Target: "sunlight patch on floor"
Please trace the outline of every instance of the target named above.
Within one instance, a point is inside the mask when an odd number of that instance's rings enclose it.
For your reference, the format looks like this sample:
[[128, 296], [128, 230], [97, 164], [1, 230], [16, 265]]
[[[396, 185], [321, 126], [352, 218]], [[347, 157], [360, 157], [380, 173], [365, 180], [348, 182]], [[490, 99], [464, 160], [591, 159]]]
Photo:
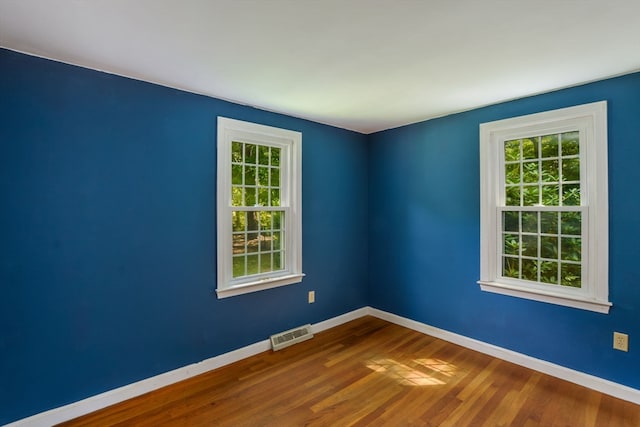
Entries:
[[[385, 358], [369, 361], [366, 366], [370, 369], [376, 372], [381, 373], [395, 380], [402, 385], [421, 386], [442, 385], [447, 383], [433, 375], [442, 375], [448, 368], [443, 367], [444, 363], [440, 361], [433, 364], [436, 368], [420, 363], [420, 365], [425, 366], [434, 371], [433, 374], [421, 371], [399, 362], [392, 359]], [[452, 367], [452, 365], [447, 366]]]

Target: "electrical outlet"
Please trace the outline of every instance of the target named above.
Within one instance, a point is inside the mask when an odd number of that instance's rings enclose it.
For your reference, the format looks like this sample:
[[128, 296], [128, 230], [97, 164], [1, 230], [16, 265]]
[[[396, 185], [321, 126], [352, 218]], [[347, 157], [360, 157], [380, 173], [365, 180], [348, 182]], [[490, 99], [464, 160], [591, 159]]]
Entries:
[[614, 332], [613, 337], [613, 348], [622, 351], [627, 352], [628, 350], [628, 335], [626, 334], [621, 333], [617, 332]]
[[315, 291], [309, 291], [308, 294], [308, 303], [311, 304], [315, 302]]

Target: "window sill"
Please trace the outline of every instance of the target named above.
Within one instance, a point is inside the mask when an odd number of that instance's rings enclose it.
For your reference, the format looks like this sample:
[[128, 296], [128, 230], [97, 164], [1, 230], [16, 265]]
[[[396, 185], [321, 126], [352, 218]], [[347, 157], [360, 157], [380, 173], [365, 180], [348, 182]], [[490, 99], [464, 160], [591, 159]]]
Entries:
[[292, 274], [284, 276], [280, 276], [275, 278], [266, 278], [252, 282], [248, 282], [224, 288], [220, 288], [216, 289], [218, 299], [269, 289], [287, 285], [301, 282], [305, 274], [300, 273], [298, 274]]
[[535, 289], [527, 289], [502, 283], [485, 281], [478, 281], [482, 290], [489, 292], [528, 299], [536, 301], [560, 305], [607, 314], [612, 304], [611, 302], [592, 299], [552, 292], [547, 292]]

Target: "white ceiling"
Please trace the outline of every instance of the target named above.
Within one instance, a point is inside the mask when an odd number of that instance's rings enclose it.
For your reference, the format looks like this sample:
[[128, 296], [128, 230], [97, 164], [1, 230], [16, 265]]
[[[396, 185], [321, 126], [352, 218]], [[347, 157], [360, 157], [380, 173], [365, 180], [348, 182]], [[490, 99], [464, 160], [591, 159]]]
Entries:
[[640, 0], [171, 0], [0, 0], [0, 46], [10, 49], [241, 103], [362, 132], [369, 133], [502, 101], [640, 70]]

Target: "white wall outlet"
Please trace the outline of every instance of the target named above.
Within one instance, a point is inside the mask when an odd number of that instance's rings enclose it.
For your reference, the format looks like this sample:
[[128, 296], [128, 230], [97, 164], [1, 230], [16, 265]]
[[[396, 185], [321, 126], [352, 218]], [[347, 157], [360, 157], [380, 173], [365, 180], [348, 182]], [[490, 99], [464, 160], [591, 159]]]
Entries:
[[613, 334], [613, 348], [619, 350], [626, 352], [628, 351], [628, 335], [623, 333], [615, 332]]
[[315, 291], [309, 291], [308, 294], [308, 303], [311, 304], [315, 302]]

